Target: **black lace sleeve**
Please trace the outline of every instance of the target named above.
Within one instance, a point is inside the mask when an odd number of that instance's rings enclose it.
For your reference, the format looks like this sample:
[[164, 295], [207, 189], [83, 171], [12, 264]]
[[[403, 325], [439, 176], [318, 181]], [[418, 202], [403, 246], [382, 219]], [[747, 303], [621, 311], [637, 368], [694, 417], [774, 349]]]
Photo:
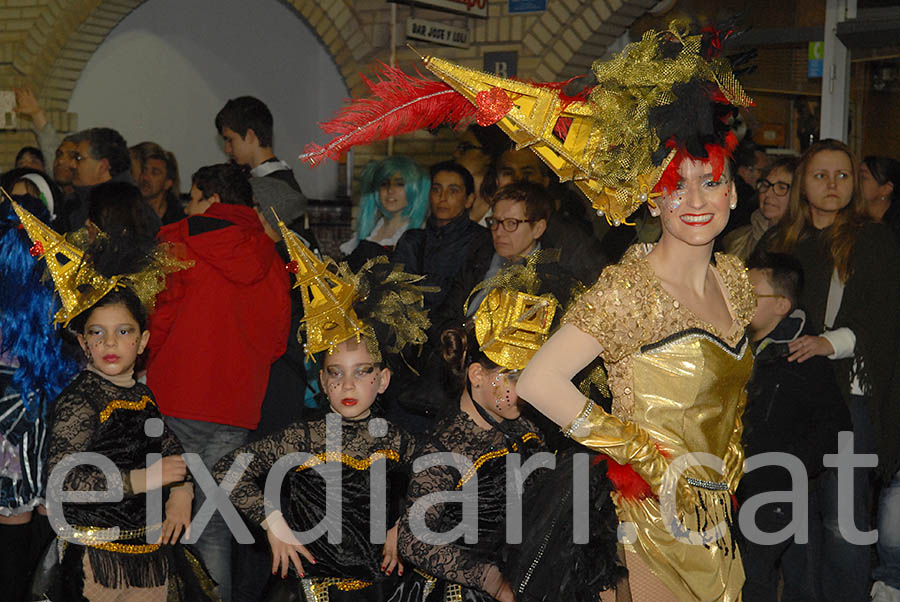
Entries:
[[[183, 446], [173, 432], [165, 424], [161, 440], [161, 445], [162, 449], [161, 453], [163, 457], [174, 455], [181, 455], [185, 453]], [[183, 482], [193, 482], [194, 480], [190, 472], [188, 471]], [[162, 415], [160, 413], [158, 418], [162, 419]]]
[[[449, 525], [445, 504], [433, 504], [426, 507], [415, 507], [416, 501], [429, 494], [454, 491], [460, 476], [456, 470], [448, 466], [433, 466], [414, 475], [411, 480], [407, 496], [407, 509], [399, 523], [398, 544], [401, 555], [422, 570], [436, 577], [476, 589], [485, 590], [485, 582], [492, 564], [483, 560], [483, 556], [476, 557], [471, 551], [453, 543], [443, 544], [429, 543], [425, 534], [414, 534], [411, 522], [422, 519], [429, 530], [435, 533], [445, 532], [454, 525]], [[428, 445], [423, 451], [427, 453], [437, 451]]]
[[[47, 471], [48, 476], [68, 456], [73, 453], [90, 451], [90, 446], [99, 423], [98, 413], [83, 389], [76, 386], [69, 386], [54, 403], [52, 423], [48, 450]], [[102, 471], [97, 467], [85, 464], [79, 464], [68, 471], [62, 487], [67, 491], [103, 491], [107, 490], [106, 479]], [[123, 473], [123, 483], [126, 475]]]
[[305, 427], [303, 423], [298, 422], [280, 431], [236, 449], [222, 457], [216, 464], [212, 474], [220, 484], [225, 478], [236, 459], [242, 460], [235, 465], [236, 470], [244, 470], [230, 494], [230, 498], [235, 507], [251, 520], [259, 524], [263, 522], [268, 514], [274, 510], [265, 500], [263, 487], [267, 476], [275, 463], [285, 455], [297, 452], [313, 450], [319, 445], [313, 440], [317, 438], [311, 429]]

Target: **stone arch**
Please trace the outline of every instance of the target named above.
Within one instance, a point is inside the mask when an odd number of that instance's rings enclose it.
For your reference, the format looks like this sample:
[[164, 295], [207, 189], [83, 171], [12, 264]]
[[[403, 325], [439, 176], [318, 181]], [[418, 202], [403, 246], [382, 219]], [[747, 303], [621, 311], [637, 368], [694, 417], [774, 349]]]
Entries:
[[555, 2], [548, 2], [548, 10], [532, 23], [523, 37], [523, 44], [542, 59], [535, 71], [535, 77], [540, 81], [551, 81], [569, 78], [589, 71], [593, 61], [606, 53], [608, 47], [612, 44], [640, 17], [656, 4], [658, 0], [591, 0], [587, 2], [576, 0], [559, 0]]
[[[50, 0], [34, 19], [26, 35], [15, 47], [13, 67], [31, 82], [44, 107], [51, 112], [65, 111], [78, 80], [91, 57], [107, 36], [122, 20], [147, 0]], [[359, 19], [346, 0], [331, 1], [325, 9], [317, 0], [281, 0], [288, 6], [314, 31], [334, 60], [349, 90], [354, 93], [362, 86], [359, 65], [375, 52], [362, 27]]]

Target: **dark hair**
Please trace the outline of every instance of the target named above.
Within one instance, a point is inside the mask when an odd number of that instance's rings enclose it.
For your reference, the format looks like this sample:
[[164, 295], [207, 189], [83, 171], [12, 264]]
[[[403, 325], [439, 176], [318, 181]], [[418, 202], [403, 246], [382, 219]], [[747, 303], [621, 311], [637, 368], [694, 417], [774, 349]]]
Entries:
[[76, 316], [69, 324], [69, 328], [77, 334], [84, 334], [84, 330], [88, 321], [94, 310], [98, 308], [119, 304], [123, 304], [138, 324], [140, 333], [146, 330], [147, 322], [147, 313], [143, 305], [135, 293], [126, 287], [119, 287], [108, 293], [88, 309]]
[[98, 160], [106, 159], [109, 163], [110, 175], [115, 176], [131, 169], [131, 156], [126, 142], [119, 132], [111, 128], [99, 127], [82, 130], [72, 137], [72, 142], [79, 143], [86, 140], [89, 144], [91, 158]]
[[775, 293], [782, 295], [790, 301], [792, 310], [797, 307], [804, 284], [804, 275], [802, 265], [794, 256], [784, 253], [774, 253], [761, 251], [751, 255], [747, 263], [747, 268], [765, 271]]
[[18, 152], [15, 158], [15, 163], [13, 164], [18, 164], [19, 160], [26, 155], [31, 155], [38, 159], [42, 164], [46, 166], [46, 163], [42, 151], [38, 148], [31, 146], [23, 146]]
[[524, 212], [527, 219], [536, 221], [549, 219], [552, 212], [552, 203], [548, 193], [543, 186], [530, 182], [520, 182], [507, 185], [497, 191], [491, 199], [491, 206], [502, 200], [507, 200], [524, 203]]
[[146, 145], [143, 149], [142, 163], [145, 167], [148, 160], [154, 159], [161, 161], [165, 164], [166, 172], [166, 179], [171, 180], [173, 185], [166, 192], [167, 201], [171, 203], [181, 204], [178, 198], [178, 191], [180, 191], [180, 179], [177, 161], [173, 153], [164, 149], [156, 143], [149, 142], [141, 144]]
[[763, 150], [758, 145], [751, 140], [745, 138], [737, 147], [734, 151], [732, 156], [737, 167], [753, 167], [756, 163], [756, 152]]
[[88, 197], [88, 217], [100, 230], [109, 235], [121, 235], [153, 240], [156, 233], [149, 230], [148, 213], [150, 209], [143, 199], [139, 188], [130, 182], [109, 181], [98, 185], [92, 188]]
[[799, 162], [799, 157], [783, 157], [775, 161], [768, 166], [761, 175], [762, 178], [766, 178], [774, 171], [780, 169], [787, 171], [792, 176]]
[[470, 172], [464, 167], [454, 161], [443, 161], [430, 167], [430, 173], [431, 181], [434, 182], [435, 176], [440, 172], [449, 172], [458, 174], [462, 178], [465, 187], [466, 195], [474, 194], [474, 180]]
[[225, 128], [231, 129], [243, 138], [249, 129], [253, 130], [261, 147], [271, 147], [273, 142], [273, 116], [264, 102], [252, 96], [242, 96], [228, 101], [215, 117], [215, 127], [221, 135]]
[[461, 395], [467, 384], [469, 366], [474, 363], [480, 363], [485, 370], [494, 370], [499, 366], [487, 357], [480, 349], [474, 329], [474, 322], [468, 321], [461, 325], [449, 328], [442, 332], [440, 338], [440, 353], [445, 365], [444, 384], [447, 391], [455, 396]]
[[233, 164], [222, 163], [203, 167], [193, 174], [192, 183], [202, 194], [202, 198], [206, 199], [218, 193], [221, 203], [250, 206], [254, 205], [252, 188], [247, 177], [239, 167]]
[[893, 183], [893, 188], [891, 198], [892, 201], [900, 195], [900, 162], [890, 157], [876, 156], [868, 156], [862, 161], [869, 170], [872, 176], [879, 185], [883, 185], [887, 183]]
[[493, 159], [500, 155], [506, 150], [510, 148], [510, 140], [497, 125], [493, 125], [485, 127], [479, 126], [475, 124], [471, 124], [467, 129], [473, 134], [482, 147], [482, 151]]

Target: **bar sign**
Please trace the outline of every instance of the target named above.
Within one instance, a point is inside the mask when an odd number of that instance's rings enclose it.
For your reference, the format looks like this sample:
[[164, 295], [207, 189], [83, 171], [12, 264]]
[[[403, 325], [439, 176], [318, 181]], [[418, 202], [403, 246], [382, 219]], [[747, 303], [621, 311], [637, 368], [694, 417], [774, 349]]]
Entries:
[[440, 45], [467, 48], [470, 46], [468, 29], [453, 27], [437, 22], [427, 20], [411, 18], [407, 20], [407, 38], [425, 41]]

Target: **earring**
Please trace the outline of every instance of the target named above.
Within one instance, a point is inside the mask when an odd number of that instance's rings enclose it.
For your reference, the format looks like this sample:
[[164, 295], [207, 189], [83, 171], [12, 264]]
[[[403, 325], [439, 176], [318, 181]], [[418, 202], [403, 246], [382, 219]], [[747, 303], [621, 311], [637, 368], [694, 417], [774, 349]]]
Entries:
[[734, 202], [730, 203], [730, 208], [731, 210], [735, 210], [737, 206], [737, 202], [736, 201], [732, 201]]

